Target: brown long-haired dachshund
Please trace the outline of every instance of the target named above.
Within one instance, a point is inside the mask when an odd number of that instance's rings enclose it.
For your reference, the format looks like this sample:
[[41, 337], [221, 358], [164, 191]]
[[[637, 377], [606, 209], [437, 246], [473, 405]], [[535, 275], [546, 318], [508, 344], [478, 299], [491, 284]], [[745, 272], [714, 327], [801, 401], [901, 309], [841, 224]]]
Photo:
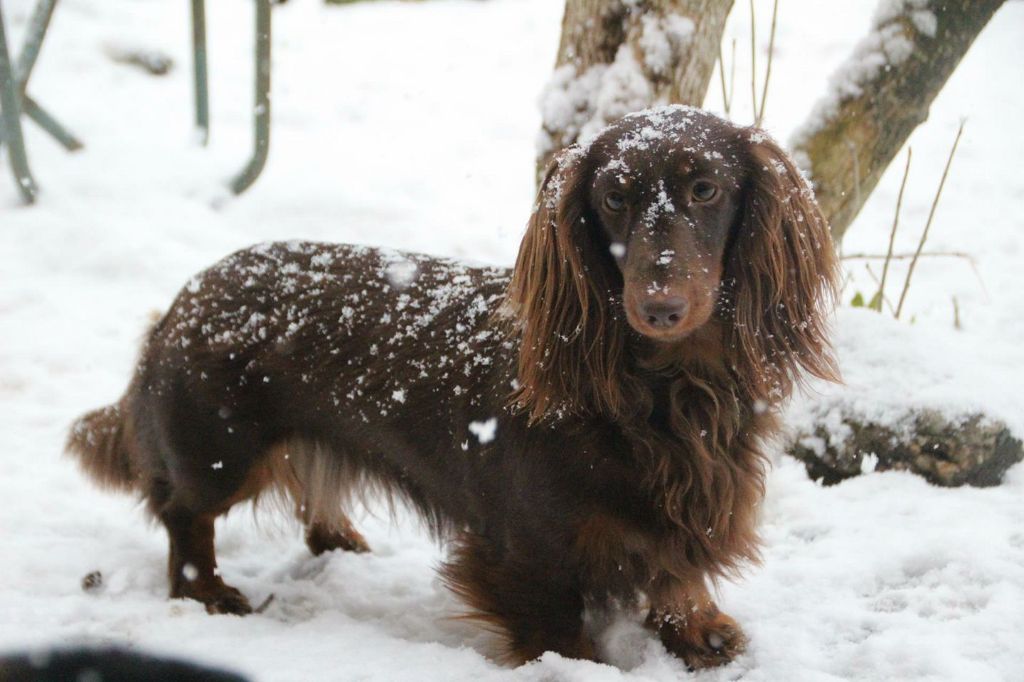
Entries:
[[776, 408], [805, 373], [832, 380], [838, 374], [826, 335], [837, 270], [828, 231], [806, 182], [780, 148], [759, 130], [739, 127], [697, 109], [675, 106], [630, 115], [604, 130], [592, 143], [566, 149], [548, 171], [513, 269], [468, 267], [449, 260], [362, 247], [298, 242], [264, 244], [235, 253], [189, 281], [148, 336], [129, 388], [120, 402], [85, 415], [73, 426], [68, 446], [98, 483], [139, 493], [170, 534], [170, 595], [200, 600], [212, 612], [244, 614], [252, 610], [244, 595], [221, 580], [214, 555], [214, 519], [238, 503], [277, 492], [304, 522], [311, 551], [368, 549], [344, 513], [353, 495], [373, 492], [406, 500], [451, 547], [442, 577], [479, 617], [505, 634], [507, 660], [525, 662], [549, 650], [571, 657], [598, 657], [583, 612], [621, 605], [648, 608], [647, 624], [671, 651], [696, 668], [730, 661], [745, 645], [742, 631], [710, 598], [707, 583], [757, 558], [756, 510], [763, 493], [765, 441], [777, 432]]

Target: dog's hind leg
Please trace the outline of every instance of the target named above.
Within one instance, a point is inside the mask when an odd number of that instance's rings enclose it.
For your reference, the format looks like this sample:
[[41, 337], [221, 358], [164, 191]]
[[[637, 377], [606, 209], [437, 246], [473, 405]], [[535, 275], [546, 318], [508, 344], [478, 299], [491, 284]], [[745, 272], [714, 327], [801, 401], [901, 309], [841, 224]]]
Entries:
[[197, 513], [180, 506], [173, 506], [161, 512], [160, 517], [167, 529], [170, 541], [169, 569], [170, 593], [171, 598], [190, 598], [202, 602], [209, 613], [224, 613], [242, 615], [249, 614], [253, 610], [245, 596], [236, 589], [224, 583], [218, 573], [214, 549], [214, 515], [207, 513]]
[[306, 544], [315, 557], [334, 549], [360, 553], [369, 552], [370, 548], [365, 539], [355, 528], [348, 516], [342, 511], [350, 501], [349, 492], [359, 477], [336, 452], [322, 445], [294, 439], [275, 446], [267, 460], [271, 476], [279, 489], [285, 491], [292, 501], [296, 518], [304, 525]]
[[345, 551], [360, 553], [370, 552], [370, 548], [362, 534], [357, 531], [346, 515], [339, 514], [334, 521], [330, 524], [317, 520], [302, 519], [306, 529], [305, 540], [308, 547], [315, 557], [326, 552], [339, 549]]
[[[151, 512], [161, 521], [167, 530], [170, 543], [168, 570], [171, 598], [188, 598], [197, 600], [205, 605], [208, 612], [243, 615], [253, 612], [250, 603], [240, 591], [226, 584], [219, 575], [214, 548], [214, 521], [216, 517], [226, 513], [234, 504], [254, 497], [270, 483], [269, 471], [264, 466], [256, 465], [235, 477], [204, 477], [192, 475], [174, 484], [164, 481], [152, 486], [147, 495]], [[218, 462], [218, 472], [226, 471], [223, 462]]]

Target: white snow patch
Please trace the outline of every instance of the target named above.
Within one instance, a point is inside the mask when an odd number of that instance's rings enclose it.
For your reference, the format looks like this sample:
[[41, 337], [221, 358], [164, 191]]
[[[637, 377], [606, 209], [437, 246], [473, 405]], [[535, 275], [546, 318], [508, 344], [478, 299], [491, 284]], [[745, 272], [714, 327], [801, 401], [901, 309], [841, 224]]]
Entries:
[[492, 417], [484, 421], [472, 421], [469, 425], [469, 431], [476, 436], [478, 440], [482, 445], [493, 441], [495, 437], [498, 423], [496, 418]]
[[397, 289], [405, 289], [413, 283], [418, 273], [417, 265], [412, 261], [400, 258], [388, 264], [385, 271], [386, 276], [390, 283]]
[[553, 148], [554, 142], [548, 131], [559, 130], [577, 138], [579, 142], [585, 144], [594, 138], [605, 126], [629, 113], [646, 108], [651, 102], [653, 95], [650, 85], [629, 45], [621, 45], [612, 64], [592, 66], [579, 75], [573, 65], [564, 65], [555, 70], [541, 96], [540, 105], [544, 128], [538, 142], [539, 151], [546, 152]]
[[666, 75], [692, 38], [695, 27], [693, 21], [686, 17], [673, 13], [663, 16], [651, 13], [641, 16], [642, 32], [638, 43], [643, 52], [645, 65], [655, 74]]

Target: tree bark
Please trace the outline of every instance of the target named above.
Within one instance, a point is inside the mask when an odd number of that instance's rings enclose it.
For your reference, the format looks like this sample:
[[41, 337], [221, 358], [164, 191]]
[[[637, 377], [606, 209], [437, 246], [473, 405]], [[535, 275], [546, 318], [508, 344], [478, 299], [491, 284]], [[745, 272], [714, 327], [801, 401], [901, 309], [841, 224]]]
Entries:
[[805, 463], [809, 477], [831, 486], [848, 478], [872, 471], [908, 470], [939, 486], [958, 486], [966, 484], [981, 487], [998, 485], [1009, 467], [1023, 460], [1022, 441], [1014, 437], [1005, 423], [976, 414], [950, 419], [932, 410], [914, 411], [901, 425], [882, 425], [845, 410], [841, 417], [842, 428], [827, 427], [823, 424], [815, 427], [813, 433], [798, 433], [787, 449], [788, 453]]
[[543, 128], [538, 151], [538, 168], [541, 173], [555, 152], [582, 137], [595, 133], [609, 123], [630, 112], [663, 103], [702, 104], [712, 75], [725, 25], [733, 0], [566, 0], [561, 39], [554, 73], [542, 97]]
[[916, 127], [926, 119], [933, 101], [974, 40], [1004, 0], [945, 0], [938, 2], [903, 0], [879, 5], [870, 34], [859, 43], [846, 63], [834, 74], [828, 95], [818, 102], [810, 116], [790, 142], [798, 161], [810, 174], [822, 212], [829, 219], [834, 239], [839, 242], [887, 167]]

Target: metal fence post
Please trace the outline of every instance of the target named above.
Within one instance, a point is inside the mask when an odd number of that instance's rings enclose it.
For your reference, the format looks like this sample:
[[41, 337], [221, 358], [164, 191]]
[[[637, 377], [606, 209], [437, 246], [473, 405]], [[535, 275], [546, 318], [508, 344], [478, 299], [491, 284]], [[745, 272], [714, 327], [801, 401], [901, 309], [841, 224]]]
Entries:
[[250, 187], [260, 174], [266, 162], [269, 150], [270, 132], [270, 122], [271, 32], [271, 9], [270, 0], [255, 0], [256, 8], [255, 84], [254, 129], [254, 149], [252, 157], [240, 173], [231, 181], [230, 186], [234, 194], [240, 194]]
[[206, 35], [205, 16], [205, 0], [191, 0], [192, 14], [195, 105], [195, 119], [201, 145], [206, 146], [209, 139], [209, 103]]
[[20, 192], [25, 203], [33, 203], [38, 192], [36, 184], [31, 174], [24, 146], [24, 141], [20, 122], [21, 112], [17, 83], [9, 53], [2, 13], [0, 11], [0, 108], [2, 115], [0, 119], [4, 140], [7, 144], [11, 167]]

